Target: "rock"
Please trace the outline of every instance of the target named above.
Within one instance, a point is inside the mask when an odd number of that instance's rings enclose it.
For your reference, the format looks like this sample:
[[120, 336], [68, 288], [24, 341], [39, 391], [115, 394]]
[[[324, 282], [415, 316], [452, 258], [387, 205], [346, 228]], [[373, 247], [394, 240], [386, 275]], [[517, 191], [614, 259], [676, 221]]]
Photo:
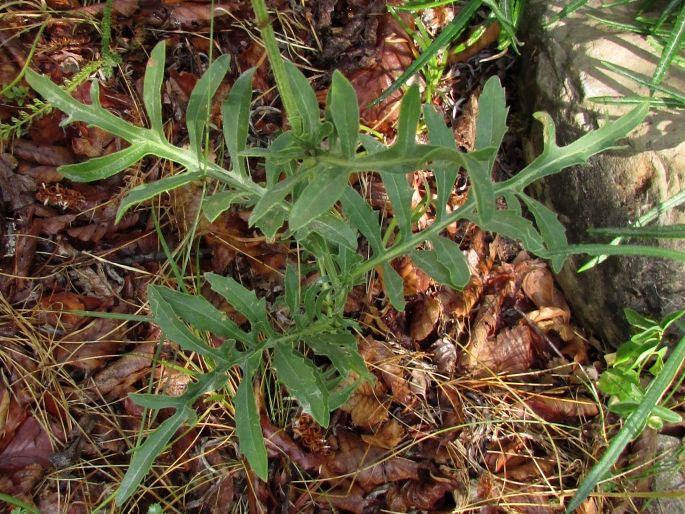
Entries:
[[[657, 469], [662, 470], [655, 475], [652, 490], [656, 492], [679, 491], [685, 489], [685, 476], [682, 470], [682, 463], [679, 458], [682, 442], [679, 438], [659, 434], [657, 438]], [[645, 503], [643, 513], [648, 514], [674, 514], [680, 512], [685, 512], [685, 499], [681, 497], [668, 497], [665, 493], [664, 496]]]
[[[568, 144], [607, 119], [613, 119], [630, 110], [632, 106], [600, 104], [588, 99], [593, 96], [648, 95], [647, 89], [604, 67], [600, 60], [610, 61], [628, 69], [649, 81], [660, 56], [642, 36], [608, 27], [587, 16], [593, 14], [618, 22], [634, 20], [635, 4], [599, 10], [600, 0], [592, 0], [580, 11], [567, 19], [545, 28], [544, 24], [564, 3], [541, 0], [530, 0], [521, 33], [524, 41], [520, 82], [523, 119], [530, 120], [534, 111], [548, 111], [557, 125], [558, 144]], [[645, 212], [682, 190], [685, 182], [685, 116], [676, 110], [654, 110], [640, 127], [631, 134], [626, 147], [591, 159], [588, 165], [554, 175], [533, 186], [533, 193], [561, 216], [571, 243], [608, 242], [608, 238], [592, 238], [586, 230], [593, 227], [625, 227]], [[685, 306], [685, 266], [682, 262], [648, 258], [612, 257], [588, 272], [579, 274], [575, 270], [589, 259], [584, 256], [573, 256], [557, 278], [580, 321], [594, 333], [613, 345], [622, 343], [629, 334], [622, 310], [628, 307], [657, 318]], [[524, 147], [529, 161], [542, 151], [540, 124], [532, 121], [524, 137]], [[685, 71], [672, 68], [663, 84], [685, 92]], [[685, 209], [681, 207], [660, 215], [659, 224], [685, 223]], [[653, 243], [685, 250], [685, 240]]]

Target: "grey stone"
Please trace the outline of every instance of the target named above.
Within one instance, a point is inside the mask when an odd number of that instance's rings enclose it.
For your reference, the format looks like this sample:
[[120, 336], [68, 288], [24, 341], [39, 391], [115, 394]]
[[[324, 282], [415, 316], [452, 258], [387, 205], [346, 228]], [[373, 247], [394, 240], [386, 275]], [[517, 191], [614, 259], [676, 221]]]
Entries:
[[[599, 104], [588, 99], [593, 96], [648, 95], [648, 90], [603, 66], [601, 60], [613, 62], [649, 80], [658, 61], [659, 55], [642, 36], [607, 27], [587, 15], [594, 14], [620, 22], [634, 20], [634, 4], [598, 10], [599, 1], [591, 0], [582, 11], [561, 22], [545, 27], [545, 22], [560, 9], [561, 2], [530, 0], [521, 33], [524, 41], [520, 82], [521, 109], [526, 120], [536, 111], [547, 111], [556, 122], [558, 144], [567, 144], [609, 119], [613, 119], [630, 110], [631, 106]], [[625, 226], [653, 207], [681, 191], [685, 182], [685, 118], [683, 111], [659, 110], [651, 113], [643, 124], [630, 135], [625, 148], [612, 151], [591, 159], [588, 165], [554, 175], [533, 186], [533, 193], [561, 216], [571, 243], [608, 242], [607, 238], [593, 238], [586, 233], [588, 228]], [[588, 272], [579, 275], [575, 270], [587, 260], [588, 256], [573, 256], [557, 278], [573, 308], [574, 315], [589, 329], [609, 343], [617, 346], [629, 335], [622, 309], [629, 307], [657, 318], [685, 306], [685, 266], [682, 262], [647, 258], [612, 257]], [[529, 160], [543, 150], [539, 123], [533, 121], [524, 139], [524, 148]], [[673, 67], [663, 84], [685, 92], [685, 72]], [[658, 224], [685, 223], [685, 211], [682, 207], [661, 214]], [[685, 241], [650, 242], [685, 251]]]
[[644, 514], [672, 514], [685, 512], [685, 498], [679, 497], [668, 497], [667, 492], [685, 490], [685, 476], [683, 472], [683, 464], [680, 459], [682, 442], [679, 438], [663, 435], [657, 435], [657, 451], [656, 451], [658, 471], [654, 477], [652, 490], [656, 492], [665, 492], [664, 496], [644, 504]]

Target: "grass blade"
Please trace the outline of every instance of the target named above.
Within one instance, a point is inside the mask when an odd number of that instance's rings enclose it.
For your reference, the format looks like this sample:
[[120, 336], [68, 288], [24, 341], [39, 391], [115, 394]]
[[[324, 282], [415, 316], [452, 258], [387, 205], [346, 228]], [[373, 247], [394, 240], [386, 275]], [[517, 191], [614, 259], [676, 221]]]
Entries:
[[592, 469], [583, 481], [566, 509], [566, 513], [570, 514], [575, 511], [592, 491], [597, 483], [604, 478], [625, 448], [641, 431], [653, 408], [664, 394], [673, 380], [685, 358], [685, 337], [683, 337], [676, 346], [660, 373], [653, 380], [646, 390], [644, 398], [638, 407], [626, 420], [623, 427], [613, 439], [600, 460]]

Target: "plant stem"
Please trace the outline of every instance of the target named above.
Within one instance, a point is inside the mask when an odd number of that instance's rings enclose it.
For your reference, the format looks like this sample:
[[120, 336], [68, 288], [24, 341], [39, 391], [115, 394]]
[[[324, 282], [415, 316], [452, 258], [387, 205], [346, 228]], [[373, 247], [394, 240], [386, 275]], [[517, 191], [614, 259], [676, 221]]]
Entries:
[[292, 88], [286, 72], [283, 59], [279, 51], [274, 31], [269, 18], [265, 2], [265, 0], [252, 0], [252, 4], [257, 24], [260, 30], [267, 56], [273, 72], [277, 87], [281, 97], [288, 121], [293, 129], [295, 135], [301, 136], [303, 130], [302, 119], [299, 113]]

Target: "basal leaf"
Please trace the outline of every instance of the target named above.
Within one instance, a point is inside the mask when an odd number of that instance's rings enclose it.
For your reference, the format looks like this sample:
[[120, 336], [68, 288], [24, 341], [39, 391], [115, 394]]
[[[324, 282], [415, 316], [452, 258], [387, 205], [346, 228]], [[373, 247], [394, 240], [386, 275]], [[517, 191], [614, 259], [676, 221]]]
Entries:
[[337, 70], [333, 73], [331, 88], [331, 93], [329, 109], [339, 139], [343, 156], [350, 157], [355, 153], [357, 145], [359, 129], [359, 110], [356, 92], [354, 88], [341, 72]]
[[176, 409], [182, 407], [184, 403], [184, 399], [180, 397], [161, 394], [140, 394], [130, 393], [129, 396], [136, 404], [149, 409], [158, 410], [166, 408], [172, 408]]
[[214, 222], [221, 214], [227, 210], [234, 204], [240, 204], [245, 200], [246, 196], [244, 193], [236, 191], [221, 191], [205, 199], [202, 204], [202, 208], [205, 216], [210, 222]]
[[373, 210], [368, 204], [355, 190], [350, 187], [345, 187], [341, 200], [345, 214], [353, 225], [368, 241], [375, 255], [381, 255], [383, 252], [383, 246], [380, 231], [380, 226], [378, 218], [378, 213]]
[[[530, 211], [533, 215], [541, 235], [548, 249], [555, 250], [565, 248], [568, 244], [566, 237], [564, 225], [558, 220], [557, 215], [541, 203], [525, 194], [522, 194], [518, 196], [523, 200]], [[565, 255], [556, 255], [551, 258], [552, 267], [555, 273], [560, 273], [566, 259]]]
[[162, 113], [161, 90], [164, 75], [166, 42], [162, 40], [153, 49], [146, 68], [143, 86], [143, 100], [148, 117], [150, 121], [151, 129], [162, 137], [164, 136], [162, 121]]
[[349, 333], [323, 333], [311, 337], [305, 340], [306, 344], [318, 355], [323, 355], [329, 358], [332, 364], [338, 371], [342, 377], [347, 377], [351, 371], [358, 376], [367, 380], [373, 380], [373, 376], [368, 370], [364, 361], [357, 348], [357, 343], [353, 335]]
[[319, 140], [320, 114], [319, 104], [314, 91], [308, 80], [300, 70], [292, 63], [285, 61], [285, 69], [291, 84], [293, 91], [297, 92], [294, 97], [300, 115], [303, 123], [303, 131], [302, 138], [312, 145], [318, 144]]
[[191, 151], [197, 156], [199, 161], [202, 154], [202, 143], [204, 135], [204, 131], [209, 122], [211, 110], [212, 99], [221, 82], [225, 76], [229, 66], [230, 60], [230, 55], [224, 54], [211, 63], [203, 75], [197, 82], [190, 96], [186, 112], [186, 122]]
[[165, 300], [163, 290], [160, 286], [152, 285], [148, 287], [148, 298], [155, 321], [167, 337], [176, 343], [186, 351], [195, 352], [201, 355], [220, 360], [225, 360], [221, 354], [198, 337], [193, 334], [181, 320], [178, 314], [171, 305]]
[[416, 135], [418, 123], [421, 112], [420, 94], [417, 85], [412, 85], [406, 92], [401, 100], [396, 141], [392, 148], [398, 148], [402, 154], [412, 147], [416, 145]]
[[430, 239], [432, 246], [438, 261], [448, 272], [450, 279], [447, 284], [459, 290], [463, 289], [469, 282], [471, 275], [467, 262], [458, 244], [453, 241], [441, 236], [437, 236]]
[[116, 215], [115, 222], [117, 223], [122, 219], [124, 215], [131, 207], [157, 196], [159, 194], [168, 192], [172, 190], [183, 186], [201, 178], [204, 175], [200, 172], [185, 172], [180, 174], [164, 178], [155, 182], [142, 184], [131, 190], [122, 201]]
[[151, 152], [151, 147], [144, 143], [138, 143], [116, 152], [79, 163], [60, 166], [58, 170], [64, 177], [75, 182], [89, 182], [106, 178], [127, 169]]
[[188, 420], [192, 413], [190, 407], [186, 405], [176, 410], [173, 415], [160, 424], [141, 446], [136, 449], [125, 475], [120, 484], [115, 496], [115, 502], [121, 507], [135, 491], [149, 471], [154, 461], [163, 451], [179, 428]]
[[[80, 121], [92, 126], [96, 126], [129, 142], [138, 141], [142, 142], [147, 139], [146, 135], [149, 131], [120, 119], [99, 105], [87, 105], [77, 101], [69, 94], [53, 83], [50, 79], [35, 72], [31, 69], [27, 69], [25, 77], [30, 86], [40, 94], [49, 104], [67, 114], [67, 119], [62, 123], [67, 124]], [[96, 96], [99, 91], [98, 82], [94, 80], [91, 84], [91, 92]]]
[[162, 286], [150, 286], [158, 296], [162, 298], [169, 306], [174, 314], [197, 329], [206, 330], [218, 336], [246, 342], [251, 339], [224, 313], [215, 308], [210, 302], [198, 294], [185, 294]]
[[400, 234], [405, 238], [410, 238], [412, 231], [412, 203], [413, 190], [407, 181], [407, 177], [405, 175], [383, 172], [380, 173], [387, 194], [392, 206], [394, 218], [397, 222], [400, 229]]
[[383, 283], [385, 291], [392, 306], [399, 311], [404, 311], [406, 304], [404, 296], [404, 284], [402, 279], [392, 266], [387, 261], [383, 263]]
[[285, 293], [284, 291], [285, 301], [291, 316], [293, 316], [300, 311], [300, 279], [298, 273], [297, 268], [291, 264], [287, 264], [284, 281]]
[[317, 172], [312, 181], [307, 185], [293, 205], [289, 218], [289, 228], [293, 231], [300, 229], [322, 214], [330, 210], [343, 194], [348, 182], [348, 173], [336, 167], [322, 169]]
[[434, 250], [414, 250], [411, 254], [411, 258], [418, 267], [436, 281], [442, 284], [451, 284], [452, 278], [449, 271], [439, 260], [437, 254]]
[[478, 218], [476, 223], [482, 226], [488, 223], [494, 215], [496, 210], [496, 198], [494, 192], [494, 185], [491, 176], [494, 151], [486, 159], [474, 157], [473, 153], [469, 153], [464, 156], [467, 163], [468, 176], [472, 187], [471, 191], [475, 198], [478, 211]]
[[249, 290], [232, 278], [223, 276], [211, 272], [204, 275], [214, 291], [222, 295], [228, 302], [231, 305], [253, 323], [262, 322], [267, 325], [267, 319], [266, 304], [264, 299], [258, 299], [254, 291]]
[[270, 186], [265, 194], [259, 200], [252, 210], [249, 220], [249, 225], [254, 226], [264, 217], [284, 202], [285, 198], [292, 193], [294, 189], [300, 182], [306, 178], [305, 173], [286, 177], [286, 178]]
[[[431, 164], [436, 184], [437, 195], [436, 206], [436, 220], [440, 220], [446, 215], [446, 207], [455, 184], [459, 171], [459, 167], [453, 163], [444, 161], [436, 161]], [[442, 146], [456, 150], [456, 143], [451, 129], [446, 126], [442, 115], [438, 113], [434, 107], [429, 105], [424, 105], [424, 119], [428, 128], [428, 133], [431, 144], [438, 146]]]
[[304, 411], [312, 415], [315, 421], [323, 427], [328, 427], [330, 416], [328, 401], [328, 392], [323, 382], [319, 371], [311, 361], [298, 352], [287, 346], [282, 345], [274, 348], [272, 362], [277, 373], [278, 378], [286, 387], [291, 395], [297, 399]]
[[252, 96], [252, 81], [256, 68], [251, 68], [242, 74], [235, 82], [222, 106], [223, 129], [224, 137], [231, 160], [232, 169], [243, 175], [247, 174], [245, 159], [238, 154], [245, 149], [249, 130], [250, 108]]
[[539, 256], [544, 257], [548, 255], [542, 238], [530, 221], [522, 217], [515, 212], [506, 210], [501, 211], [497, 211], [490, 221], [482, 226], [483, 229], [509, 237], [522, 243], [525, 249]]
[[[326, 240], [334, 244], [356, 251], [358, 245], [356, 232], [348, 223], [332, 212], [327, 212], [312, 221], [303, 229], [298, 233], [298, 239], [302, 239], [306, 235], [312, 232], [316, 232]], [[302, 231], [302, 237], [299, 236]]]
[[268, 477], [268, 459], [261, 428], [259, 415], [252, 387], [252, 372], [245, 372], [234, 398], [236, 433], [238, 438], [240, 450], [246, 458], [255, 474], [262, 480], [266, 481]]
[[501, 85], [498, 78], [495, 74], [487, 80], [478, 102], [478, 113], [476, 123], [476, 134], [475, 145], [476, 149], [494, 148], [498, 149], [507, 130], [506, 122], [508, 110], [506, 103], [504, 91]]

